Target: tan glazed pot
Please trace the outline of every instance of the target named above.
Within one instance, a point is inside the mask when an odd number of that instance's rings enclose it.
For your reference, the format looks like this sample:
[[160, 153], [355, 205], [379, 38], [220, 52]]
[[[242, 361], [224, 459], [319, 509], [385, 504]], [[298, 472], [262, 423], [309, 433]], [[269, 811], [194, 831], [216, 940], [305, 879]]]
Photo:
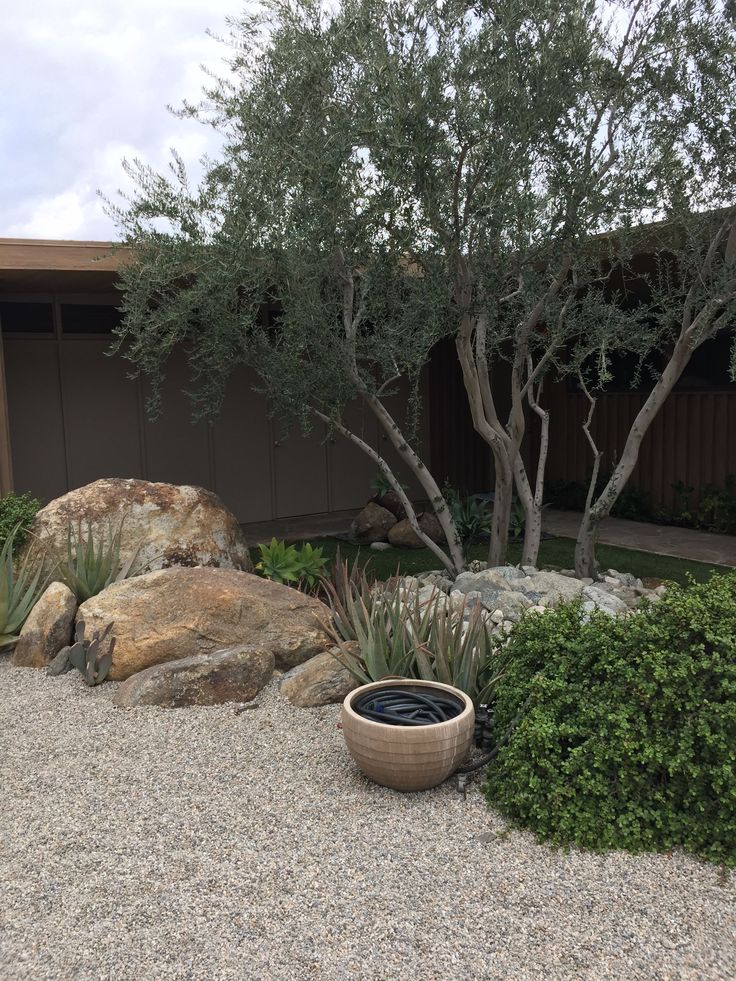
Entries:
[[[429, 789], [443, 782], [459, 767], [469, 752], [473, 741], [475, 718], [472, 700], [462, 691], [447, 685], [416, 680], [384, 680], [357, 688], [345, 698], [342, 708], [342, 729], [349, 752], [364, 774], [377, 783], [401, 791], [415, 791]], [[421, 726], [389, 725], [361, 717], [351, 708], [357, 699], [371, 692], [377, 692], [386, 688], [400, 688], [409, 691], [440, 690], [458, 698], [465, 706], [460, 715], [445, 722]]]

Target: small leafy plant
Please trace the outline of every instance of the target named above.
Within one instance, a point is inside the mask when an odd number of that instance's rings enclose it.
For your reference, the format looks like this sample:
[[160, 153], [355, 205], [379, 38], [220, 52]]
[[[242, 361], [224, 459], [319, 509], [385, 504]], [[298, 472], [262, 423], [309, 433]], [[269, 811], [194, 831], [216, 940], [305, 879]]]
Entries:
[[263, 577], [282, 584], [299, 584], [310, 589], [316, 586], [325, 573], [327, 564], [321, 547], [314, 548], [308, 541], [299, 548], [292, 544], [286, 545], [284, 541], [273, 538], [268, 545], [259, 544], [260, 561], [254, 567]]
[[127, 578], [134, 574], [133, 569], [139, 550], [135, 550], [129, 559], [122, 564], [120, 558], [122, 523], [115, 529], [110, 525], [107, 532], [94, 530], [90, 521], [84, 534], [80, 520], [75, 528], [70, 522], [68, 527], [66, 553], [61, 553], [57, 549], [55, 575], [71, 589], [80, 604], [103, 590], [113, 583]]
[[16, 555], [24, 544], [29, 530], [35, 516], [41, 506], [41, 502], [28, 494], [20, 495], [12, 493], [0, 498], [0, 549], [4, 546], [9, 537], [13, 536], [13, 550]]
[[525, 529], [526, 519], [525, 511], [521, 502], [518, 498], [514, 498], [512, 504], [510, 515], [509, 533], [513, 541], [519, 541], [523, 538]]
[[109, 624], [101, 634], [97, 634], [89, 641], [84, 640], [85, 626], [84, 621], [78, 620], [75, 631], [75, 643], [65, 649], [70, 663], [81, 673], [85, 682], [88, 686], [95, 686], [102, 683], [108, 675], [112, 662], [115, 638], [111, 637], [107, 653], [101, 654], [100, 647], [112, 629], [113, 623]]
[[11, 646], [17, 642], [20, 630], [38, 599], [46, 583], [41, 581], [42, 567], [36, 556], [29, 552], [16, 575], [13, 557], [15, 541], [20, 525], [16, 525], [11, 531], [0, 550], [0, 649]]
[[453, 520], [462, 544], [466, 546], [489, 534], [491, 527], [491, 517], [486, 506], [485, 498], [481, 495], [473, 495], [463, 498], [452, 486], [446, 485], [444, 489], [444, 495], [448, 503]]

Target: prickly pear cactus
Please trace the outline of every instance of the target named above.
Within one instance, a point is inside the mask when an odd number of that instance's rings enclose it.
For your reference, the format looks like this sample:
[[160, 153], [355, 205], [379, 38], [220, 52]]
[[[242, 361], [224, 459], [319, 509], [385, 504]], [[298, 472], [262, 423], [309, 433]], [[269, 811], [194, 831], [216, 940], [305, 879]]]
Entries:
[[88, 686], [94, 686], [102, 683], [106, 678], [110, 670], [115, 642], [115, 637], [111, 638], [109, 649], [103, 656], [100, 652], [101, 645], [114, 626], [111, 622], [101, 634], [97, 634], [89, 641], [84, 641], [85, 623], [80, 620], [77, 624], [75, 635], [75, 642], [69, 649], [68, 657], [71, 664], [79, 670]]

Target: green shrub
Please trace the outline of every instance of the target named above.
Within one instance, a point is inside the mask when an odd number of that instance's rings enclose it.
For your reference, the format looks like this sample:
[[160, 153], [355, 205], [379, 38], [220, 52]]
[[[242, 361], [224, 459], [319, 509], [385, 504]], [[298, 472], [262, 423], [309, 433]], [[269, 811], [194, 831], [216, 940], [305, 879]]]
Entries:
[[28, 494], [18, 495], [12, 493], [0, 498], [0, 549], [2, 549], [15, 528], [14, 549], [16, 554], [24, 544], [30, 527], [36, 514], [41, 506], [41, 502]]
[[587, 619], [576, 604], [522, 619], [512, 634], [506, 652], [510, 658], [497, 690], [495, 717], [499, 738], [511, 733], [489, 770], [486, 788], [489, 802], [515, 821], [551, 841], [594, 849], [665, 850], [677, 846], [713, 861], [736, 865], [736, 575], [723, 575], [686, 587], [672, 586], [663, 599], [626, 618], [612, 619], [599, 612]]

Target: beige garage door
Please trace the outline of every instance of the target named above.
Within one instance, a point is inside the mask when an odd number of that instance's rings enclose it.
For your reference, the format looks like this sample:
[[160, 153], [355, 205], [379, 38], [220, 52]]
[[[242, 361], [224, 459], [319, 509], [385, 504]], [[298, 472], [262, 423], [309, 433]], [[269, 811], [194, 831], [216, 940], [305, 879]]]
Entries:
[[[15, 490], [30, 492], [46, 501], [100, 477], [115, 476], [194, 484], [215, 490], [243, 523], [355, 509], [365, 503], [376, 468], [364, 454], [340, 437], [329, 439], [321, 426], [306, 438], [295, 428], [287, 432], [278, 420], [269, 419], [265, 400], [253, 390], [255, 378], [245, 369], [238, 369], [231, 380], [222, 414], [215, 423], [192, 423], [187, 390], [190, 381], [184, 356], [174, 359], [167, 372], [161, 417], [152, 422], [145, 414], [146, 384], [128, 377], [130, 365], [119, 357], [106, 356], [112, 328], [117, 321], [117, 295], [79, 295], [0, 296], [0, 326], [2, 330]], [[386, 442], [379, 439], [376, 423], [357, 406], [349, 411], [350, 422], [370, 444], [392, 457]], [[398, 399], [395, 406], [398, 416], [402, 399]]]

